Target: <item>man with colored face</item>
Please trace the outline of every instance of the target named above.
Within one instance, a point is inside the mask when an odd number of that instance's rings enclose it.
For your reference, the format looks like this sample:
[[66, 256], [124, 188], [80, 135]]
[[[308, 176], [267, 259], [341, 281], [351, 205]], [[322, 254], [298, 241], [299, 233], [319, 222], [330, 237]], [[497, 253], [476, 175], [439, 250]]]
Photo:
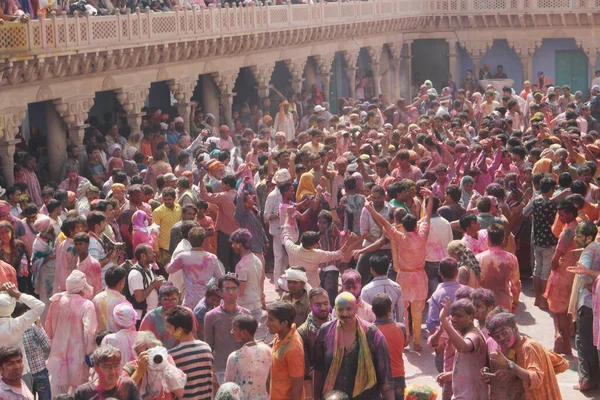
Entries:
[[[443, 308], [439, 316], [442, 328], [446, 331], [450, 342], [456, 349], [454, 368], [451, 372], [444, 372], [437, 376], [437, 381], [442, 387], [447, 381], [452, 381], [453, 398], [459, 399], [488, 400], [488, 389], [485, 382], [480, 378], [479, 373], [487, 364], [487, 348], [485, 338], [479, 329], [474, 326], [475, 308], [469, 299], [456, 300], [451, 306], [450, 297], [446, 297]], [[447, 318], [450, 313], [451, 319]]]
[[394, 399], [394, 383], [390, 363], [390, 357], [387, 344], [383, 335], [374, 325], [357, 316], [357, 299], [352, 293], [345, 291], [337, 296], [335, 302], [335, 311], [338, 318], [322, 325], [317, 334], [314, 344], [313, 360], [314, 374], [314, 392], [316, 398], [322, 398], [333, 390], [340, 390], [351, 395], [353, 399], [360, 400], [379, 398], [383, 395], [386, 400]]
[[[552, 352], [547, 351], [540, 343], [526, 336], [522, 336], [519, 332], [514, 315], [509, 313], [499, 313], [492, 317], [488, 323], [490, 337], [499, 344], [499, 351], [495, 351], [490, 354], [491, 363], [495, 376], [490, 378], [500, 383], [505, 382], [511, 377], [515, 376], [522, 380], [525, 391], [525, 398], [529, 400], [555, 399], [559, 400], [562, 398], [556, 377], [556, 373], [561, 373], [568, 369], [568, 362], [562, 357]], [[505, 354], [509, 355], [508, 359]]]
[[326, 322], [330, 321], [331, 317], [330, 313], [331, 309], [328, 293], [322, 288], [315, 288], [310, 291], [309, 296], [311, 310], [306, 320], [298, 329], [298, 333], [301, 337], [304, 345], [305, 370], [304, 385], [307, 397], [314, 397], [312, 394], [312, 351], [319, 328]]

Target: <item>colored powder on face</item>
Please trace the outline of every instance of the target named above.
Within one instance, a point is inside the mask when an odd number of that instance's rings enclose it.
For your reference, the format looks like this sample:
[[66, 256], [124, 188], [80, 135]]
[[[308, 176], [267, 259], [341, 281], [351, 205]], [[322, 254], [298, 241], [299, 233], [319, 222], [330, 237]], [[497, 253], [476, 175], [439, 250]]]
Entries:
[[335, 302], [335, 307], [337, 308], [346, 307], [352, 304], [356, 303], [356, 299], [351, 293], [347, 292], [342, 292], [336, 297]]

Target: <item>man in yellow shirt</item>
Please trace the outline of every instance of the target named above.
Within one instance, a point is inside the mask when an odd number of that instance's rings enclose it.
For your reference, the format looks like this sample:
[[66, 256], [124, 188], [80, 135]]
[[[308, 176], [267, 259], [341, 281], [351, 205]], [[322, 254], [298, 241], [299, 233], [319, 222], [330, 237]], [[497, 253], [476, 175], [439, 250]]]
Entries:
[[160, 231], [157, 238], [158, 256], [157, 264], [159, 265], [161, 275], [164, 275], [164, 266], [170, 261], [171, 255], [169, 251], [171, 229], [175, 224], [181, 220], [182, 210], [181, 206], [175, 203], [176, 194], [175, 189], [168, 187], [163, 189], [162, 194], [163, 204], [155, 209], [152, 214], [153, 222], [160, 226]]

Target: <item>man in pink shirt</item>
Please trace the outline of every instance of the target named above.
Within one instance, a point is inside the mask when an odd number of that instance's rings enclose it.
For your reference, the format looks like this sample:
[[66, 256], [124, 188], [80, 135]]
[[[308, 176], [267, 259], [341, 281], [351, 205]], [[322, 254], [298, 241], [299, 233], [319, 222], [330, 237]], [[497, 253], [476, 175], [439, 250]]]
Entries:
[[485, 251], [488, 249], [488, 244], [487, 231], [484, 229], [480, 229], [480, 224], [476, 215], [469, 213], [462, 216], [459, 221], [455, 221], [451, 224], [453, 228], [459, 227], [465, 233], [462, 240], [472, 252], [476, 255]]
[[235, 230], [239, 229], [239, 225], [234, 216], [236, 209], [234, 202], [237, 196], [236, 185], [236, 180], [234, 176], [230, 175], [223, 177], [222, 182], [223, 191], [219, 193], [209, 193], [206, 189], [204, 182], [205, 170], [202, 169], [200, 175], [200, 195], [201, 199], [218, 206], [218, 212], [215, 227], [217, 234], [217, 255], [224, 265], [227, 272], [234, 272], [239, 258], [231, 249], [231, 245], [229, 241], [229, 237]]
[[423, 175], [421, 170], [417, 167], [410, 164], [410, 154], [408, 150], [403, 149], [398, 152], [396, 157], [398, 160], [398, 167], [392, 171], [392, 177], [393, 177], [399, 180], [405, 179], [409, 179], [415, 182], [421, 179]]
[[398, 253], [395, 259], [402, 260], [402, 265], [394, 265], [395, 269], [398, 269], [397, 282], [402, 286], [405, 309], [405, 315], [408, 315], [408, 309], [410, 305], [412, 318], [414, 351], [421, 351], [420, 338], [422, 314], [427, 297], [428, 287], [428, 279], [425, 270], [426, 247], [429, 233], [429, 226], [433, 208], [432, 191], [422, 187], [421, 194], [427, 201], [424, 217], [417, 223], [417, 218], [409, 214], [404, 217], [402, 221], [403, 230], [399, 230], [388, 222], [384, 217], [377, 213], [370, 203], [365, 203], [365, 207], [369, 212], [376, 223], [380, 225], [386, 237], [390, 239], [393, 252]]
[[73, 240], [76, 254], [78, 255], [77, 269], [85, 274], [86, 280], [93, 289], [93, 296], [94, 296], [101, 292], [103, 287], [101, 272], [101, 265], [98, 260], [97, 260], [90, 255], [88, 251], [90, 238], [85, 232], [80, 232], [74, 236]]
[[481, 267], [481, 275], [480, 282], [482, 287], [490, 290], [494, 293], [496, 306], [500, 306], [515, 313], [517, 309], [519, 296], [521, 289], [518, 260], [516, 256], [502, 249], [505, 233], [504, 227], [500, 224], [491, 224], [487, 229], [488, 237], [489, 249], [477, 255], [476, 258]]

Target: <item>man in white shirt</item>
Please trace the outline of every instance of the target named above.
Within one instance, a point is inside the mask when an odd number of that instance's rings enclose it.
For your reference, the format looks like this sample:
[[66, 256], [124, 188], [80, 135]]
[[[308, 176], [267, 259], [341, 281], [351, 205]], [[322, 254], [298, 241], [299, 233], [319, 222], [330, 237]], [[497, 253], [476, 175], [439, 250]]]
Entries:
[[280, 169], [275, 174], [271, 182], [278, 186], [269, 193], [265, 202], [264, 219], [269, 225], [269, 232], [273, 237], [274, 268], [273, 277], [273, 281], [277, 282], [278, 277], [282, 275], [286, 266], [288, 265], [288, 257], [284, 250], [281, 235], [281, 225], [279, 212], [280, 206], [283, 202], [283, 197], [279, 187], [285, 183], [291, 182], [291, 175], [287, 169]]
[[448, 256], [447, 249], [448, 244], [453, 240], [451, 224], [437, 213], [440, 203], [438, 197], [432, 197], [433, 204], [429, 235], [427, 241], [425, 270], [428, 277], [428, 299], [436, 289], [440, 281], [438, 270], [440, 261]]
[[274, 116], [274, 123], [273, 127], [277, 132], [281, 131], [285, 133], [287, 141], [294, 140], [295, 136], [295, 124], [293, 114], [289, 110], [290, 103], [285, 99], [280, 105], [280, 110], [278, 114]]
[[[6, 346], [15, 347], [21, 350], [23, 359], [25, 379], [31, 381], [28, 363], [24, 350], [23, 339], [24, 332], [40, 317], [45, 307], [44, 303], [34, 297], [27, 294], [21, 294], [13, 283], [7, 282], [0, 287], [0, 346]], [[21, 301], [31, 309], [17, 318], [12, 318], [11, 315], [16, 305], [17, 300]], [[3, 400], [5, 397], [0, 396]]]
[[130, 301], [136, 311], [137, 317], [136, 327], [139, 329], [139, 325], [147, 312], [151, 311], [158, 306], [158, 290], [164, 282], [164, 278], [160, 276], [156, 277], [153, 272], [151, 266], [155, 259], [155, 253], [153, 249], [150, 245], [142, 243], [135, 250], [135, 257], [139, 262], [132, 267], [128, 275], [128, 288], [130, 297]]
[[[361, 235], [364, 239], [362, 245], [363, 248], [371, 245], [383, 236], [381, 229], [375, 222], [368, 211], [363, 208], [361, 212], [360, 221], [360, 231]], [[385, 189], [381, 186], [374, 186], [371, 190], [371, 200], [376, 211], [385, 218], [389, 218], [390, 213], [393, 213], [393, 209], [388, 202], [385, 201]], [[369, 263], [370, 258], [375, 252], [362, 253], [358, 260], [356, 269], [361, 275], [361, 284], [364, 285], [370, 280]], [[376, 254], [384, 254], [391, 259], [391, 245], [388, 243], [379, 248]]]

